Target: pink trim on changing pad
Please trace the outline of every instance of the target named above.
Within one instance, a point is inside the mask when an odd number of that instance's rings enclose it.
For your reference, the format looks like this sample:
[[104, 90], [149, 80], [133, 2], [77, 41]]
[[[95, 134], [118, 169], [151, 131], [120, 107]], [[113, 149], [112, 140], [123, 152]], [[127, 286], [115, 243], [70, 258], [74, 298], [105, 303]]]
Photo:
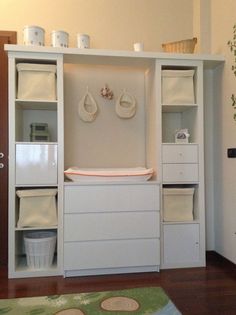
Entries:
[[74, 181], [79, 181], [84, 179], [88, 176], [92, 181], [92, 179], [97, 180], [98, 178], [105, 180], [115, 180], [113, 181], [119, 180], [117, 179], [122, 180], [122, 179], [127, 181], [131, 180], [131, 178], [135, 177], [138, 181], [141, 180], [149, 180], [153, 173], [153, 169], [152, 168], [148, 169], [139, 167], [140, 168], [127, 168], [109, 169], [103, 168], [97, 169], [95, 168], [87, 169], [72, 167], [74, 168], [70, 168], [64, 172], [66, 176], [70, 179]]

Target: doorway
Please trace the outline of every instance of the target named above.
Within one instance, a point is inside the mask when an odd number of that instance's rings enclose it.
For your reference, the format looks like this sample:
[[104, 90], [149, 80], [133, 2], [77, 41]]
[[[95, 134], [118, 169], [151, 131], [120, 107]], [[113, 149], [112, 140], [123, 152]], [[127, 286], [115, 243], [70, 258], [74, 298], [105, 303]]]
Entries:
[[17, 38], [17, 33], [14, 31], [0, 31], [0, 265], [7, 265], [8, 259], [8, 61], [7, 54], [4, 50], [4, 44], [16, 44]]

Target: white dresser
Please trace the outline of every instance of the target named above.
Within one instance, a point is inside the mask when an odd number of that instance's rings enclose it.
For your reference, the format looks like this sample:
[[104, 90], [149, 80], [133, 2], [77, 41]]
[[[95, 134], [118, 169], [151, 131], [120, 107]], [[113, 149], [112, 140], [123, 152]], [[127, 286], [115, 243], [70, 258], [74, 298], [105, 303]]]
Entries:
[[160, 263], [160, 229], [159, 200], [159, 185], [155, 183], [135, 184], [115, 184], [77, 185], [73, 183], [65, 183], [64, 200], [64, 262], [65, 276], [116, 273], [123, 272], [158, 271]]

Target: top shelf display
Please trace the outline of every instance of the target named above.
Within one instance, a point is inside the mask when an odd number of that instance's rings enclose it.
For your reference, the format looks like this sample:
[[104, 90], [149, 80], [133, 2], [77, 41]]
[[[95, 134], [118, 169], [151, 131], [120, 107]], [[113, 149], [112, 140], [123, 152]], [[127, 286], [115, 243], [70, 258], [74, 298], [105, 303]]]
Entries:
[[49, 47], [43, 46], [36, 46], [14, 45], [10, 45], [8, 44], [4, 46], [6, 51], [19, 53], [20, 52], [24, 53], [27, 52], [28, 54], [33, 53], [42, 53], [46, 54], [45, 58], [49, 60], [54, 56], [59, 54], [63, 56], [65, 63], [77, 63], [92, 64], [97, 63], [104, 64], [138, 66], [147, 68], [157, 59], [161, 60], [162, 59], [175, 60], [204, 61], [204, 69], [214, 69], [225, 61], [225, 59], [222, 55], [200, 54], [180, 54], [170, 53], [148, 52], [122, 51], [95, 49], [62, 48]]

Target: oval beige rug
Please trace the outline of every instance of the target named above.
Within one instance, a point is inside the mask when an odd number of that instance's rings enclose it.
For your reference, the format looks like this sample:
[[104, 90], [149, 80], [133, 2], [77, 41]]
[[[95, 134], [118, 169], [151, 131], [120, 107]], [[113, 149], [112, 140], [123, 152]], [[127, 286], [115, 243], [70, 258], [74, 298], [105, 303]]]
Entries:
[[101, 305], [100, 305], [103, 310], [110, 311], [121, 311], [132, 312], [138, 310], [138, 309], [140, 306], [138, 302], [135, 299], [126, 297], [119, 296], [117, 297], [112, 297], [108, 298], [101, 302]]

